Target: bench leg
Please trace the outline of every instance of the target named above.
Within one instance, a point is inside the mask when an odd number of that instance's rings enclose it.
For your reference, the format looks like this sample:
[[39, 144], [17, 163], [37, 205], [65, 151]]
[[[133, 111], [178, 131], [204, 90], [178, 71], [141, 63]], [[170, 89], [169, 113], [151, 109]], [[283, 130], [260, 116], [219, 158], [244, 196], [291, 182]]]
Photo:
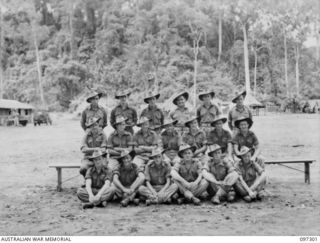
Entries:
[[57, 170], [57, 184], [58, 182], [57, 187], [57, 191], [59, 192], [63, 189], [61, 188], [62, 182], [62, 172], [61, 168], [56, 168]]
[[304, 163], [305, 167], [305, 183], [306, 183], [310, 184], [310, 163]]

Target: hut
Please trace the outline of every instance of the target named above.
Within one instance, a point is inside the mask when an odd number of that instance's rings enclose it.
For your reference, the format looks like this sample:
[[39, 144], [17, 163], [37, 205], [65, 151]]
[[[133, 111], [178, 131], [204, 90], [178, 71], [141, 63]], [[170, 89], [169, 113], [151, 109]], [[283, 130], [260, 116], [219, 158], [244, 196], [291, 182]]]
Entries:
[[8, 124], [12, 119], [12, 112], [15, 111], [18, 113], [19, 121], [22, 125], [26, 125], [29, 122], [33, 122], [33, 115], [34, 107], [29, 104], [20, 102], [15, 100], [4, 99], [0, 99], [0, 125], [8, 125]]

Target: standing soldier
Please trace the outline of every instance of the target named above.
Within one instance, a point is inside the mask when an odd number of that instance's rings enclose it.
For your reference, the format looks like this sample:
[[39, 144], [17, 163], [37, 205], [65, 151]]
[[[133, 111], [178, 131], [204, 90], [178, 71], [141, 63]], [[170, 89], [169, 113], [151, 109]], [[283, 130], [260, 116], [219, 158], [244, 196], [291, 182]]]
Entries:
[[233, 150], [232, 145], [232, 140], [231, 133], [223, 128], [223, 124], [227, 122], [227, 118], [221, 116], [217, 116], [210, 125], [215, 128], [207, 135], [208, 144], [212, 145], [213, 144], [218, 144], [221, 148], [222, 153], [224, 157], [226, 157], [232, 161], [232, 154]]
[[201, 92], [198, 97], [204, 103], [197, 109], [197, 113], [199, 125], [202, 130], [208, 135], [209, 133], [212, 129], [211, 124], [216, 117], [222, 114], [219, 108], [214, 104], [210, 101], [215, 97], [215, 93], [214, 91], [211, 91], [207, 92]]
[[221, 148], [218, 144], [214, 144], [208, 147], [208, 155], [210, 159], [205, 165], [203, 169], [203, 176], [209, 183], [208, 192], [210, 196], [212, 196], [211, 202], [215, 204], [220, 204], [220, 200], [227, 198], [228, 201], [233, 201], [235, 197], [234, 191], [230, 191], [240, 176], [235, 172], [235, 169], [231, 163], [228, 160], [224, 159], [223, 160]]
[[161, 148], [157, 148], [152, 151], [149, 162], [145, 168], [145, 174], [146, 186], [139, 186], [139, 194], [147, 198], [146, 203], [148, 205], [152, 204], [167, 203], [171, 203], [171, 197], [177, 192], [178, 188], [177, 184], [172, 183], [170, 174], [171, 172], [171, 166], [163, 160], [163, 156], [162, 155], [163, 151]]
[[180, 146], [178, 154], [181, 159], [180, 163], [175, 164], [171, 172], [172, 177], [174, 181], [178, 186], [181, 193], [183, 194], [184, 198], [178, 198], [178, 204], [183, 203], [185, 197], [188, 201], [192, 201], [194, 205], [199, 205], [201, 201], [198, 197], [202, 195], [206, 190], [208, 186], [208, 182], [202, 177], [202, 165], [198, 160], [193, 158], [193, 154], [197, 147], [184, 144]]
[[156, 103], [154, 102], [159, 99], [160, 95], [159, 93], [150, 91], [146, 96], [144, 99], [144, 102], [148, 104], [148, 107], [143, 110], [140, 117], [144, 117], [142, 116], [149, 118], [150, 125], [151, 129], [159, 128], [159, 126], [163, 125], [164, 119], [164, 115], [161, 109], [157, 107]]
[[172, 112], [171, 112], [170, 116], [173, 120], [177, 120], [176, 129], [179, 133], [180, 135], [184, 132], [188, 131], [188, 128], [184, 126], [186, 121], [190, 116], [190, 112], [188, 108], [186, 106], [186, 101], [187, 101], [189, 97], [189, 93], [187, 92], [182, 92], [180, 93], [179, 93], [174, 97], [172, 101], [175, 106], [176, 104], [177, 108]]
[[231, 131], [234, 131], [234, 135], [237, 131], [237, 130], [235, 127], [234, 122], [240, 117], [249, 117], [252, 121], [252, 115], [251, 111], [249, 107], [244, 105], [244, 100], [246, 96], [246, 91], [242, 91], [244, 92], [236, 92], [236, 94], [234, 98], [232, 99], [232, 103], [236, 103], [236, 105], [229, 111], [228, 118], [228, 124]]
[[205, 153], [207, 149], [207, 141], [205, 132], [198, 127], [198, 118], [197, 116], [193, 116], [186, 121], [185, 126], [189, 128], [189, 132], [184, 132], [182, 136], [182, 142], [191, 146], [195, 146], [197, 148], [194, 152], [194, 157], [199, 159], [202, 164], [203, 165], [208, 158], [205, 154]]
[[118, 159], [120, 166], [113, 171], [113, 183], [116, 188], [116, 196], [122, 199], [121, 206], [126, 207], [130, 202], [134, 202], [135, 204], [139, 204], [139, 199], [135, 198], [138, 190], [139, 186], [143, 184], [145, 177], [142, 169], [137, 166], [136, 164], [132, 163], [132, 159], [134, 158], [135, 154], [134, 150], [130, 151], [126, 150], [121, 152], [121, 154]]
[[149, 123], [149, 119], [146, 117], [141, 117], [138, 123], [137, 122], [137, 126], [141, 127], [141, 128], [138, 132], [134, 134], [133, 141], [135, 148], [136, 155], [134, 159], [134, 163], [143, 169], [144, 169], [145, 165], [149, 160], [149, 156], [150, 156], [153, 149], [157, 147], [158, 147], [159, 140], [158, 136], [155, 132], [150, 129]]
[[109, 167], [113, 169], [114, 169], [118, 166], [118, 162], [117, 158], [120, 156], [122, 151], [127, 150], [131, 151], [133, 148], [133, 141], [132, 134], [129, 132], [125, 131], [126, 125], [126, 121], [127, 119], [121, 116], [118, 116], [113, 124], [115, 131], [111, 133], [108, 139], [107, 145], [109, 156], [110, 154], [109, 161]]
[[237, 155], [242, 159], [236, 163], [235, 167], [237, 172], [240, 176], [238, 180], [235, 185], [235, 190], [238, 195], [243, 198], [246, 202], [250, 202], [254, 199], [262, 199], [264, 196], [263, 190], [266, 183], [266, 174], [263, 167], [262, 167], [254, 160], [252, 160], [251, 153], [251, 149], [245, 146], [243, 146]]
[[82, 187], [78, 189], [77, 194], [78, 198], [83, 202], [83, 209], [90, 208], [100, 205], [102, 206], [106, 206], [107, 201], [112, 200], [115, 192], [115, 187], [111, 186], [112, 176], [112, 172], [106, 167], [103, 164], [105, 160], [103, 156], [104, 153], [100, 151], [95, 151], [91, 157], [88, 158], [93, 162], [93, 167], [91, 167], [86, 171], [85, 178], [85, 188]]
[[106, 151], [107, 143], [107, 138], [103, 130], [99, 125], [98, 123], [101, 118], [91, 117], [85, 125], [86, 125], [86, 132], [82, 140], [81, 145], [81, 150], [83, 154], [84, 152], [84, 157], [81, 162], [80, 170], [80, 174], [84, 176], [86, 175], [86, 172], [89, 167], [93, 166], [93, 162], [88, 159], [95, 151], [100, 151], [104, 152]]
[[163, 126], [164, 130], [161, 134], [161, 144], [164, 150], [165, 150], [164, 157], [165, 161], [171, 164], [171, 166], [180, 161], [180, 157], [177, 154], [179, 150], [179, 146], [181, 145], [182, 141], [182, 139], [179, 133], [175, 130], [174, 125], [179, 121], [175, 120], [172, 120], [168, 118], [164, 122]]
[[134, 131], [133, 130], [133, 126], [135, 126], [137, 121], [137, 113], [135, 109], [129, 106], [128, 105], [127, 100], [131, 93], [129, 91], [125, 91], [121, 90], [122, 91], [117, 92], [115, 96], [116, 99], [120, 100], [119, 105], [114, 108], [111, 112], [110, 121], [111, 125], [115, 124], [116, 118], [116, 117], [121, 116], [122, 116], [127, 119], [126, 122], [126, 128], [125, 130], [129, 132], [133, 135]]
[[86, 101], [91, 104], [82, 112], [81, 119], [81, 128], [82, 126], [83, 130], [86, 130], [86, 125], [85, 125], [89, 120], [89, 119], [94, 117], [99, 118], [100, 118], [99, 125], [103, 130], [107, 125], [107, 114], [104, 108], [99, 105], [98, 103], [103, 93], [93, 92], [87, 97]]

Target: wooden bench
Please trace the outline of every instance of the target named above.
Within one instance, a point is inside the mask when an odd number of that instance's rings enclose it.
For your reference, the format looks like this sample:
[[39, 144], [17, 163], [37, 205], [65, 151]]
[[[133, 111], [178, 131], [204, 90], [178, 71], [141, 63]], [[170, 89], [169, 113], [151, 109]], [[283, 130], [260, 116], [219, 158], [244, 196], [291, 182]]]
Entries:
[[[305, 176], [305, 183], [311, 184], [310, 183], [310, 164], [314, 162], [316, 160], [312, 159], [291, 159], [289, 160], [269, 160], [265, 161], [265, 164], [273, 164], [282, 165], [288, 168], [302, 172], [304, 172]], [[304, 171], [294, 168], [284, 165], [287, 164], [301, 164], [299, 163], [304, 163]]]
[[[265, 161], [265, 165], [272, 164], [282, 165], [285, 164], [295, 164], [304, 163], [304, 165], [305, 183], [311, 184], [310, 183], [310, 164], [314, 162], [316, 160], [312, 159], [292, 159], [288, 160], [269, 160]], [[61, 191], [62, 187], [62, 169], [80, 169], [80, 164], [66, 164], [62, 165], [58, 164], [53, 164], [55, 165], [49, 165], [50, 168], [55, 168], [57, 171], [57, 191]], [[287, 166], [283, 165], [286, 167], [303, 172], [303, 171]]]

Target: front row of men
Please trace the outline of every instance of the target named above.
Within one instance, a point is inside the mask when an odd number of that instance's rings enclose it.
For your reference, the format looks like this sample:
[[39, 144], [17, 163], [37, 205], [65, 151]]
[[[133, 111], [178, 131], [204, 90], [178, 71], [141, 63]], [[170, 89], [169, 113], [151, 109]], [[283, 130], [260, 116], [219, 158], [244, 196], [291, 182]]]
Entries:
[[[263, 198], [263, 190], [266, 183], [266, 175], [263, 167], [256, 159], [252, 159], [252, 149], [243, 145], [237, 153], [238, 159], [234, 165], [222, 152], [222, 148], [218, 144], [214, 144], [207, 147], [205, 154], [207, 158], [203, 163], [197, 158], [193, 156], [197, 148], [188, 144], [180, 144], [178, 151], [178, 155], [180, 161], [172, 165], [165, 160], [165, 155], [167, 151], [157, 147], [152, 149], [151, 153], [141, 157], [148, 158], [148, 162], [143, 166], [138, 165], [135, 160], [136, 154], [136, 150], [121, 149], [120, 154], [115, 159], [110, 157], [111, 151], [108, 157], [107, 150], [95, 149], [92, 155], [86, 158], [86, 163], [91, 165], [85, 171], [85, 186], [79, 188], [77, 193], [78, 197], [83, 203], [83, 208], [90, 208], [96, 206], [106, 206], [108, 201], [116, 200], [120, 201], [121, 205], [124, 207], [131, 203], [138, 205], [141, 200], [147, 204], [174, 203], [181, 204], [185, 202], [189, 202], [198, 205], [209, 196], [213, 204], [219, 204], [222, 200], [233, 201], [237, 196], [248, 202]], [[118, 162], [117, 167], [108, 163], [114, 163]]]

